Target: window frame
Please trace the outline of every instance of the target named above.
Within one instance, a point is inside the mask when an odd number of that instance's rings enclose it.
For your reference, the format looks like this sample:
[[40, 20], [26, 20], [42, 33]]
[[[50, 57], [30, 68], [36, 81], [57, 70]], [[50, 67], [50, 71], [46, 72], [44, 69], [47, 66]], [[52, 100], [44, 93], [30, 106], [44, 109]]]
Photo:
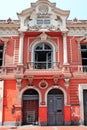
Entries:
[[[87, 43], [82, 43], [80, 44], [81, 56], [82, 64], [83, 68], [83, 72], [87, 72], [87, 54], [86, 56], [85, 54], [86, 58], [85, 56], [84, 58], [84, 53], [87, 52]], [[84, 64], [85, 62], [86, 64]], [[84, 46], [84, 47], [83, 48], [83, 46]]]
[[0, 48], [0, 52], [1, 54], [0, 55], [2, 55], [0, 58], [0, 67], [3, 66], [4, 58], [4, 48], [4, 44], [0, 44], [1, 47], [2, 45], [3, 48]]
[[[52, 64], [53, 63], [53, 55], [52, 54], [53, 54], [53, 49], [52, 46], [50, 46], [50, 45], [44, 42], [42, 42], [37, 44], [34, 49], [34, 61], [33, 61], [35, 65], [34, 65], [34, 69], [39, 69], [40, 68], [40, 69], [43, 69], [43, 66], [44, 66], [44, 69], [49, 69], [49, 68], [52, 68], [53, 65]], [[39, 55], [39, 53], [43, 53], [43, 57], [46, 57], [42, 59], [45, 59], [46, 60], [40, 61], [41, 59], [40, 60], [38, 55]], [[46, 49], [46, 44], [50, 49]], [[49, 56], [48, 53], [50, 54], [50, 62], [49, 62]], [[41, 45], [41, 48], [40, 49], [36, 49], [39, 48], [38, 46], [40, 46]], [[42, 66], [42, 67], [39, 67], [39, 66]], [[46, 55], [44, 56], [44, 55]], [[38, 66], [38, 65], [40, 65]], [[37, 56], [37, 57], [36, 57]], [[51, 67], [50, 67], [51, 66]]]
[[51, 20], [47, 18], [48, 19], [44, 19], [41, 18], [37, 19], [36, 23], [38, 24], [36, 25], [44, 25], [42, 24], [46, 25], [50, 25], [51, 24]]

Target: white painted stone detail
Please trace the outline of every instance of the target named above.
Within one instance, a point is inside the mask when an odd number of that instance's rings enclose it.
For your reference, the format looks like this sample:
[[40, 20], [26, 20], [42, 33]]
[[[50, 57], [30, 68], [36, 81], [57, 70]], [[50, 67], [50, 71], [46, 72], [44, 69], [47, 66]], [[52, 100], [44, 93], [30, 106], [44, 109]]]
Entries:
[[80, 115], [81, 119], [80, 120], [80, 124], [83, 124], [84, 122], [84, 111], [83, 98], [83, 90], [87, 90], [87, 84], [79, 84], [79, 97], [80, 109]]
[[11, 30], [7, 29], [6, 30], [0, 29], [0, 34], [1, 38], [3, 36], [13, 36], [18, 35], [18, 31], [15, 29]]
[[63, 62], [64, 64], [68, 64], [68, 63], [67, 50], [67, 49], [66, 36], [66, 34], [63, 34], [63, 59], [64, 57]]
[[3, 113], [3, 103], [4, 91], [4, 81], [2, 79], [0, 82], [0, 123], [2, 126]]
[[23, 45], [24, 35], [22, 34], [20, 34], [20, 38], [19, 49], [19, 64], [23, 64]]

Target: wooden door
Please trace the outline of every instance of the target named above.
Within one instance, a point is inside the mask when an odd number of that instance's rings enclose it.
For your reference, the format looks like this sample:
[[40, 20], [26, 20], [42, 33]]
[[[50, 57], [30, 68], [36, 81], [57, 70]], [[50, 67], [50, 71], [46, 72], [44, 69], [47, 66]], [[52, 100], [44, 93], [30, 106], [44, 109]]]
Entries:
[[24, 125], [29, 124], [36, 124], [38, 121], [38, 108], [39, 104], [38, 95], [24, 95], [23, 98], [23, 123]]

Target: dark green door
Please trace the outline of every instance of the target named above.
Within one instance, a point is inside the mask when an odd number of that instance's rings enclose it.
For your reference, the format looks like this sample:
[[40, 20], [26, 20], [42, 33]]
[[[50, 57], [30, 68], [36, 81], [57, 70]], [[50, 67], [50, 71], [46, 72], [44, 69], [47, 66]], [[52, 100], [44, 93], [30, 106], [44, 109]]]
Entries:
[[63, 115], [64, 111], [64, 106], [63, 99], [63, 95], [58, 94], [60, 95], [56, 94], [58, 95], [53, 94], [55, 95], [48, 95], [48, 125], [63, 125], [64, 117], [64, 113]]

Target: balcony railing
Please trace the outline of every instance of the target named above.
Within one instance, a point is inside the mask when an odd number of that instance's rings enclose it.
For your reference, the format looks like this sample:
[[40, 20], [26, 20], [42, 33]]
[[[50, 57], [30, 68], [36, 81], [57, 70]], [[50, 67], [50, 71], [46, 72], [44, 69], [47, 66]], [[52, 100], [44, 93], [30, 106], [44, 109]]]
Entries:
[[69, 67], [72, 73], [75, 72], [79, 72], [77, 73], [82, 72], [87, 72], [87, 66], [77, 65], [73, 65], [75, 66], [71, 66]]
[[55, 67], [57, 71], [57, 69], [62, 71], [64, 70], [65, 71], [70, 71], [71, 73], [76, 72], [87, 72], [87, 66], [77, 65], [60, 65], [60, 62], [27, 62], [26, 65], [26, 69], [30, 70], [29, 69], [35, 70], [42, 69], [47, 69], [45, 70], [51, 69], [55, 70]]
[[83, 72], [87, 72], [87, 66], [82, 66], [83, 70]]
[[63, 73], [64, 72], [69, 73], [67, 72], [72, 73], [83, 73], [81, 74], [86, 73], [87, 73], [87, 66], [77, 65], [71, 65], [73, 66], [67, 65], [60, 65], [60, 63], [58, 62], [53, 63], [49, 62], [50, 63], [40, 62], [34, 62], [36, 63], [32, 62], [29, 62], [25, 65], [27, 66], [6, 66], [8, 67], [4, 66], [1, 66], [0, 69], [0, 76], [1, 74], [5, 75], [10, 74], [15, 74], [13, 75], [18, 74], [22, 74], [27, 71], [28, 72], [32, 70], [33, 71], [39, 71], [37, 70], [43, 71], [41, 70], [48, 71], [57, 71]]
[[54, 69], [56, 65], [57, 68], [61, 67], [60, 66], [60, 62], [27, 62], [27, 66], [26, 64], [27, 69], [31, 68], [34, 69], [50, 69], [50, 68]]
[[23, 73], [24, 67], [22, 66], [0, 66], [0, 74], [6, 74], [4, 75], [9, 74], [18, 74]]

